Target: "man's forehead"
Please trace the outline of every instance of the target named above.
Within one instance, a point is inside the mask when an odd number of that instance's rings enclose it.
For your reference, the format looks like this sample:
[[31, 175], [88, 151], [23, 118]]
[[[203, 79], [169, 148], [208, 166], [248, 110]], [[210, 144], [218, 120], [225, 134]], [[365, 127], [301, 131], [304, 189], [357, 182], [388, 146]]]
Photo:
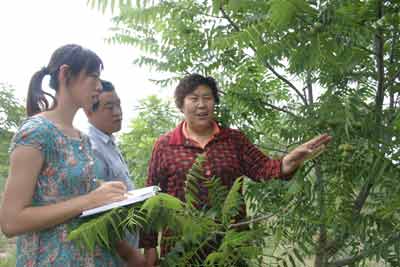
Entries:
[[114, 91], [110, 91], [108, 92], [102, 92], [99, 96], [100, 103], [101, 102], [111, 102], [109, 101], [115, 102], [120, 100], [116, 92]]

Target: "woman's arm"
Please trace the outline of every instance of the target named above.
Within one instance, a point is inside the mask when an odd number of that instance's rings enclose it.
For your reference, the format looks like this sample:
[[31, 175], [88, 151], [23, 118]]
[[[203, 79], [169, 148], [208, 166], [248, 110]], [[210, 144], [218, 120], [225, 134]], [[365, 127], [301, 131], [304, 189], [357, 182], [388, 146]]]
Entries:
[[126, 190], [125, 185], [120, 182], [112, 182], [104, 183], [97, 189], [88, 194], [73, 198], [69, 200], [44, 206], [31, 206], [34, 192], [38, 176], [43, 164], [43, 156], [37, 148], [26, 146], [21, 146], [14, 149], [10, 156], [10, 168], [0, 212], [0, 224], [2, 232], [9, 237], [22, 234], [27, 232], [38, 231], [60, 224], [72, 218], [77, 216], [84, 210], [96, 207], [107, 203], [124, 199], [124, 194]]

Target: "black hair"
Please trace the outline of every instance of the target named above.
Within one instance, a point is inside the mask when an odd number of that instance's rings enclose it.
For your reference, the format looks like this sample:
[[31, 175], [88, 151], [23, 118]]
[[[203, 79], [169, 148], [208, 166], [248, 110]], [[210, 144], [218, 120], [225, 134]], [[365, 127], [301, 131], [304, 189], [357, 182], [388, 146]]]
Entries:
[[102, 90], [102, 92], [108, 92], [115, 91], [115, 89], [114, 85], [110, 82], [105, 80], [101, 80]]
[[[100, 72], [103, 68], [103, 63], [99, 56], [94, 52], [79, 45], [73, 44], [68, 44], [57, 49], [53, 52], [48, 65], [35, 73], [32, 77], [29, 85], [26, 109], [27, 107], [27, 115], [32, 116], [38, 113], [54, 108], [57, 104], [56, 99], [50, 94], [43, 91], [42, 86], [43, 77], [50, 74], [50, 79], [49, 86], [57, 92], [59, 88], [59, 82], [58, 77], [61, 65], [69, 65], [70, 78], [75, 77], [83, 70], [88, 74], [89, 73]], [[49, 103], [45, 96], [47, 95], [53, 99], [53, 106], [49, 109]]]
[[[114, 86], [111, 82], [104, 80], [100, 80], [102, 87], [102, 89], [100, 94], [104, 92], [111, 92], [115, 91], [115, 87]], [[92, 111], [95, 112], [99, 108], [100, 102], [98, 101], [92, 105]]]
[[175, 103], [178, 108], [181, 109], [183, 105], [184, 98], [189, 94], [196, 90], [197, 87], [201, 85], [205, 85], [209, 87], [211, 89], [215, 103], [218, 104], [219, 102], [219, 96], [217, 84], [214, 78], [210, 77], [205, 77], [199, 74], [190, 74], [182, 79], [179, 83], [175, 90], [175, 94], [174, 95], [175, 99]]

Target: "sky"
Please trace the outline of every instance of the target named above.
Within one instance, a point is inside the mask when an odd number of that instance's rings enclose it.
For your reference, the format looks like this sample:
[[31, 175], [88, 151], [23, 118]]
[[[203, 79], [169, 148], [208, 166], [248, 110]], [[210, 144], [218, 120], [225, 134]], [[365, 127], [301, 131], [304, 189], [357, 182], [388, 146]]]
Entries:
[[[105, 67], [101, 75], [102, 78], [113, 82], [121, 99], [124, 118], [122, 131], [127, 131], [129, 122], [135, 115], [134, 108], [138, 101], [151, 94], [157, 94], [168, 98], [172, 93], [150, 82], [149, 78], [157, 78], [157, 73], [151, 72], [146, 68], [133, 65], [132, 61], [140, 55], [140, 51], [131, 46], [106, 43], [105, 39], [113, 34], [110, 29], [113, 25], [110, 20], [114, 14], [109, 11], [105, 14], [87, 5], [87, 0], [31, 0], [29, 1], [0, 1], [0, 82], [8, 84], [15, 88], [17, 97], [24, 103], [30, 78], [38, 70], [47, 64], [53, 51], [64, 44], [71, 43], [79, 44], [96, 52], [103, 60]], [[75, 126], [81, 129], [87, 128], [87, 120], [83, 112], [79, 111], [74, 121]], [[48, 84], [45, 79], [43, 83], [44, 88]]]

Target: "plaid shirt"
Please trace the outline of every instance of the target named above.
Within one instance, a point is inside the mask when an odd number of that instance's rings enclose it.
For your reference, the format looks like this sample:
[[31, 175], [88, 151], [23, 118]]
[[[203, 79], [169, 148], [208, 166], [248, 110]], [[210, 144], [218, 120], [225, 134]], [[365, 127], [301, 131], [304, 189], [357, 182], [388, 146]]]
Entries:
[[[219, 177], [224, 185], [231, 188], [236, 178], [244, 175], [256, 181], [267, 180], [273, 178], [281, 178], [281, 160], [274, 160], [265, 155], [254, 145], [240, 131], [228, 128], [221, 128], [209, 142], [202, 149], [196, 141], [187, 138], [184, 133], [184, 122], [182, 122], [172, 131], [160, 137], [157, 141], [154, 147], [149, 165], [147, 185], [159, 185], [163, 191], [184, 201], [184, 186], [187, 172], [191, 167], [199, 154], [203, 154], [205, 158], [203, 165], [204, 177], [210, 178], [214, 176]], [[141, 247], [149, 248], [156, 247], [157, 243], [157, 234], [149, 234], [141, 238]], [[204, 204], [207, 203], [207, 189], [199, 185], [200, 198]], [[161, 255], [165, 254], [163, 246]]]

